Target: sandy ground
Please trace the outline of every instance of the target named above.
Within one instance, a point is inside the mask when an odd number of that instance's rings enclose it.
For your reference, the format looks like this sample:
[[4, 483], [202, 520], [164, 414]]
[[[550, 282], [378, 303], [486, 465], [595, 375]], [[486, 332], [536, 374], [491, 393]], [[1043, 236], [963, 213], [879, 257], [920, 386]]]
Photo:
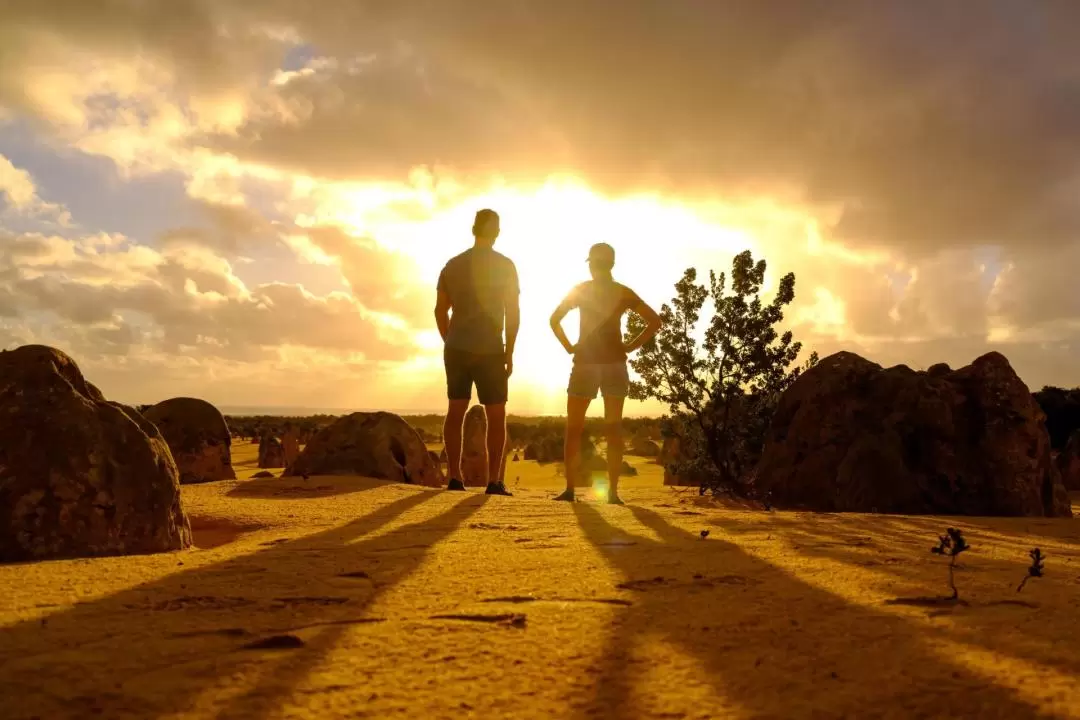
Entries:
[[[590, 499], [571, 505], [549, 501], [560, 484], [552, 469], [525, 462], [509, 464], [510, 498], [429, 490], [352, 478], [247, 480], [254, 471], [254, 445], [238, 445], [235, 453], [240, 480], [182, 489], [199, 548], [173, 554], [0, 566], [0, 718], [842, 718], [1080, 718], [1080, 520], [992, 520], [786, 513], [719, 507], [688, 492], [662, 488], [659, 467], [632, 458], [643, 474], [625, 482], [626, 507], [610, 507]], [[949, 523], [963, 528], [974, 548], [962, 556], [956, 579], [966, 605], [919, 606], [890, 601], [947, 592], [946, 561], [928, 551]], [[1048, 552], [1047, 573], [1016, 593], [1035, 545]]]

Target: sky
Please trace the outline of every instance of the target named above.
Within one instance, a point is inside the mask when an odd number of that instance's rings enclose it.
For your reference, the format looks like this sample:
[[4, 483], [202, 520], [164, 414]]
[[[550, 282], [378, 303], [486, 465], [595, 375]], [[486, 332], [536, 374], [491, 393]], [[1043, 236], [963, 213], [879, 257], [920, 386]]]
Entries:
[[[885, 366], [964, 365], [991, 349], [1003, 352], [1030, 387], [1080, 384], [1080, 49], [1072, 36], [1080, 6], [1070, 0], [867, 3], [860, 0], [624, 0], [616, 13], [608, 0], [49, 0], [9, 0], [0, 6], [0, 345], [43, 343], [65, 350], [110, 399], [145, 404], [185, 394], [220, 405], [437, 411], [446, 404], [440, 342], [432, 314], [437, 276], [444, 262], [470, 245], [473, 213], [490, 206], [503, 216], [497, 248], [516, 262], [521, 282], [522, 324], [508, 409], [519, 414], [560, 413], [571, 361], [548, 329], [549, 313], [572, 286], [585, 278], [588, 245], [605, 240], [617, 249], [615, 275], [655, 308], [670, 300], [684, 268], [723, 271], [743, 248], [768, 261], [770, 282], [795, 271], [797, 296], [784, 322], [809, 351], [853, 351]], [[629, 402], [627, 414], [656, 414], [656, 404]]]

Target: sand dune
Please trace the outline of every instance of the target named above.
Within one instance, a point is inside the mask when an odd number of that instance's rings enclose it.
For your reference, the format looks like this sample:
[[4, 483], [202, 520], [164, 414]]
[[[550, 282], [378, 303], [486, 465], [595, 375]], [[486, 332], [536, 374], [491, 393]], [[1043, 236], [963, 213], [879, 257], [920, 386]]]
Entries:
[[[507, 480], [515, 498], [435, 491], [356, 478], [290, 478], [252, 481], [254, 445], [236, 445], [237, 481], [182, 487], [198, 549], [168, 554], [0, 566], [0, 718], [335, 718], [339, 717], [746, 718], [1080, 717], [1080, 524], [1072, 520], [942, 518], [776, 513], [725, 507], [661, 486], [660, 467], [635, 459], [642, 475], [626, 480], [627, 508], [600, 505], [590, 498], [571, 506], [547, 500], [561, 483], [551, 466], [510, 463]], [[974, 549], [960, 557], [957, 582], [966, 605], [918, 606], [889, 601], [947, 592], [945, 561], [928, 551], [947, 524], [963, 528]], [[1031, 546], [1048, 552], [1046, 577], [1034, 579], [1018, 594]]]

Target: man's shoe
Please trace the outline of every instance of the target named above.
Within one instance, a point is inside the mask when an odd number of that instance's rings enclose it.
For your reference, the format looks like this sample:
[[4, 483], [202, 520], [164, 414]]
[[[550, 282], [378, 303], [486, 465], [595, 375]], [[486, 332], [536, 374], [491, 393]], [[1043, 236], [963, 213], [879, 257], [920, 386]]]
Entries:
[[493, 495], [512, 496], [512, 493], [506, 489], [504, 482], [500, 482], [496, 483], [489, 483], [484, 494]]
[[558, 496], [554, 498], [555, 501], [574, 502], [576, 501], [575, 494], [574, 490], [568, 489]]
[[456, 478], [451, 478], [448, 483], [447, 490], [454, 491], [465, 491], [466, 488], [461, 480]]

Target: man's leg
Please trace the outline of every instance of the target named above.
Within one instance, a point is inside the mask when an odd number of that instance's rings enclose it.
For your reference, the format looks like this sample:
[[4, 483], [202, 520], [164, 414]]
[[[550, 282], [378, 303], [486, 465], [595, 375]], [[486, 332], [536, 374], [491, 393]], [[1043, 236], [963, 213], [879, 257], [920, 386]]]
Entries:
[[486, 493], [511, 496], [505, 487], [502, 470], [507, 437], [506, 424], [506, 403], [508, 399], [508, 378], [506, 373], [505, 356], [499, 353], [486, 359], [476, 375], [477, 393], [480, 403], [484, 405], [487, 418], [487, 447], [489, 463]]
[[623, 456], [622, 417], [625, 397], [618, 395], [612, 396], [604, 395], [605, 413], [605, 428], [606, 434], [609, 487], [608, 502], [612, 504], [623, 504], [618, 495], [618, 486]]
[[484, 406], [487, 414], [487, 446], [489, 461], [488, 488], [488, 494], [506, 494], [504, 483], [505, 479], [502, 475], [503, 459], [505, 454], [507, 437], [505, 404], [490, 404]]
[[463, 426], [464, 418], [469, 406], [470, 400], [451, 399], [449, 402], [448, 411], [444, 424], [443, 432], [447, 457], [447, 466], [448, 488], [456, 490], [465, 490], [462, 482], [461, 459], [463, 448]]
[[443, 434], [447, 458], [448, 490], [465, 490], [462, 480], [461, 463], [463, 436], [463, 422], [470, 403], [473, 380], [470, 359], [467, 355], [447, 348], [444, 352], [444, 363], [447, 381], [448, 411], [444, 423]]

